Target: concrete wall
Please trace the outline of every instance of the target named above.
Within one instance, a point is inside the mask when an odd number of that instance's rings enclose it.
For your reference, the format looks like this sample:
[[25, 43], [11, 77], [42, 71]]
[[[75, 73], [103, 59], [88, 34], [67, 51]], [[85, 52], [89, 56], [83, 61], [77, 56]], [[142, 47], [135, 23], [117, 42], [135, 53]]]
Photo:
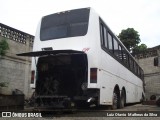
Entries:
[[8, 82], [9, 84], [9, 85], [8, 89], [12, 90], [17, 89], [22, 90], [25, 95], [26, 98], [30, 97], [33, 91], [30, 88], [30, 78], [31, 71], [30, 73], [31, 67], [31, 58], [25, 57], [20, 57], [15, 54], [20, 53], [32, 51], [33, 40], [34, 36], [28, 34], [17, 30], [13, 28], [0, 24], [0, 40], [5, 39], [6, 39], [9, 44], [9, 48], [10, 48], [7, 52], [5, 56], [0, 56], [0, 82]]
[[159, 97], [160, 93], [160, 67], [156, 66], [154, 66], [154, 58], [158, 56], [158, 53], [159, 49], [156, 50], [156, 55], [155, 53], [155, 49], [153, 50], [154, 54], [151, 54], [152, 51], [149, 51], [147, 55], [147, 53], [144, 54], [146, 54], [145, 57], [138, 58], [136, 59], [140, 66], [143, 68], [144, 72], [144, 78], [146, 86], [145, 85], [146, 91], [146, 97], [149, 101], [151, 95], [158, 95]]

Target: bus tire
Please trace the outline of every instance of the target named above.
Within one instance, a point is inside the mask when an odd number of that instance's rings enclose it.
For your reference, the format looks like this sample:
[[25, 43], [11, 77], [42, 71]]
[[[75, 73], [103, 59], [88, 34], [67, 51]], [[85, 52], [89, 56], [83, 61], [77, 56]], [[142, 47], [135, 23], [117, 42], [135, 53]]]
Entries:
[[122, 90], [120, 102], [120, 108], [124, 108], [124, 107], [126, 103], [125, 102], [126, 100], [124, 99], [126, 99], [124, 90]]
[[113, 97], [113, 101], [112, 106], [111, 106], [113, 110], [117, 109], [118, 107], [118, 95], [114, 90]]
[[142, 98], [141, 96], [140, 103], [144, 104], [142, 103], [145, 101], [145, 97], [143, 93], [142, 94]]

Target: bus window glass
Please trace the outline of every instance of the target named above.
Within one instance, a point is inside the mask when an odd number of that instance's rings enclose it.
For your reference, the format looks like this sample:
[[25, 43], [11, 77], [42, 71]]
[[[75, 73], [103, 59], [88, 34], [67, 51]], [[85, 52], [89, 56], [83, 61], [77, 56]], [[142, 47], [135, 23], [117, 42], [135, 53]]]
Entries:
[[52, 39], [54, 35], [55, 38], [65, 37], [67, 34], [67, 26], [55, 26], [57, 27], [52, 27], [45, 29], [43, 29], [43, 33], [41, 33], [41, 38], [42, 40], [51, 39]]
[[101, 22], [100, 27], [100, 32], [102, 45], [104, 45], [104, 33], [103, 24]]
[[119, 53], [118, 48], [118, 43], [116, 39], [114, 37], [113, 39], [114, 43], [113, 41], [114, 45], [114, 53], [116, 56], [117, 58], [118, 56], [118, 51]]
[[137, 75], [137, 66], [135, 62], [134, 63], [134, 70]]
[[44, 16], [41, 22], [40, 35], [40, 40], [43, 41], [54, 39], [63, 38], [79, 36], [83, 36], [87, 34], [88, 29], [89, 15], [89, 9], [76, 9], [78, 10], [69, 11], [61, 13], [57, 13], [46, 16]]
[[128, 68], [129, 66], [129, 55], [126, 51], [127, 60], [126, 58], [127, 61], [126, 61]]
[[109, 48], [110, 51], [113, 52], [113, 48], [112, 37], [110, 33], [108, 33], [108, 36]]
[[130, 55], [128, 53], [128, 66], [130, 69]]
[[123, 60], [122, 52], [122, 48], [120, 44], [118, 47], [119, 51], [118, 52], [119, 56], [118, 54], [120, 60]]
[[140, 73], [139, 66], [137, 68], [138, 75], [140, 78]]
[[105, 27], [104, 28], [104, 43], [106, 44], [104, 44], [106, 48], [108, 48], [108, 44], [107, 37], [107, 31]]
[[125, 49], [122, 47], [122, 55], [123, 63], [125, 63], [126, 59]]
[[128, 54], [123, 47], [123, 59], [124, 63], [128, 66]]
[[84, 34], [84, 30], [85, 32], [88, 26], [88, 23], [86, 22], [82, 22], [80, 23], [71, 23], [69, 29], [70, 27], [70, 31], [68, 32], [70, 32], [68, 36], [70, 37], [79, 36], [83, 36]]
[[131, 57], [130, 56], [129, 62], [131, 71], [132, 69], [133, 71], [133, 61]]
[[144, 77], [144, 73], [142, 69], [141, 70], [141, 78], [143, 81]]

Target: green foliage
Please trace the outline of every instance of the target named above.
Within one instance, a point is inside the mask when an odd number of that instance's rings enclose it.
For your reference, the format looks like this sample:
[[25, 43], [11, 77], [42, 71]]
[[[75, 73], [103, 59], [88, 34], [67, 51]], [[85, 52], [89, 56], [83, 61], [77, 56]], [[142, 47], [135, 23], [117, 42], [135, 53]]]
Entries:
[[8, 82], [0, 82], [0, 87], [8, 87]]
[[4, 56], [6, 54], [6, 50], [10, 49], [9, 48], [9, 46], [6, 40], [7, 39], [2, 39], [0, 42], [0, 55]]
[[[0, 55], [4, 56], [6, 54], [6, 50], [10, 49], [9, 48], [9, 46], [6, 40], [7, 39], [3, 39], [1, 40], [0, 41]], [[0, 87], [8, 87], [8, 83], [6, 82], [0, 82]]]
[[135, 46], [133, 50], [133, 54], [142, 53], [143, 53], [147, 50], [147, 46], [144, 44], [139, 45]]
[[118, 36], [127, 49], [130, 51], [136, 46], [140, 43], [140, 36], [137, 31], [132, 28], [128, 28], [126, 29], [121, 31], [121, 32]]

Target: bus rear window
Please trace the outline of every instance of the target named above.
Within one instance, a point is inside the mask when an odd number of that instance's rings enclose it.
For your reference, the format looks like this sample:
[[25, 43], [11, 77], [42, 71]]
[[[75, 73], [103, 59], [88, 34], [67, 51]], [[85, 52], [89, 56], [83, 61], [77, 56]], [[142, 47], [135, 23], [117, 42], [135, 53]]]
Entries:
[[63, 38], [69, 37], [82, 36], [86, 35], [88, 30], [89, 13], [89, 9], [87, 8], [83, 9], [78, 9], [54, 14], [43, 17], [41, 24], [40, 35], [41, 42], [42, 41], [54, 39]]

